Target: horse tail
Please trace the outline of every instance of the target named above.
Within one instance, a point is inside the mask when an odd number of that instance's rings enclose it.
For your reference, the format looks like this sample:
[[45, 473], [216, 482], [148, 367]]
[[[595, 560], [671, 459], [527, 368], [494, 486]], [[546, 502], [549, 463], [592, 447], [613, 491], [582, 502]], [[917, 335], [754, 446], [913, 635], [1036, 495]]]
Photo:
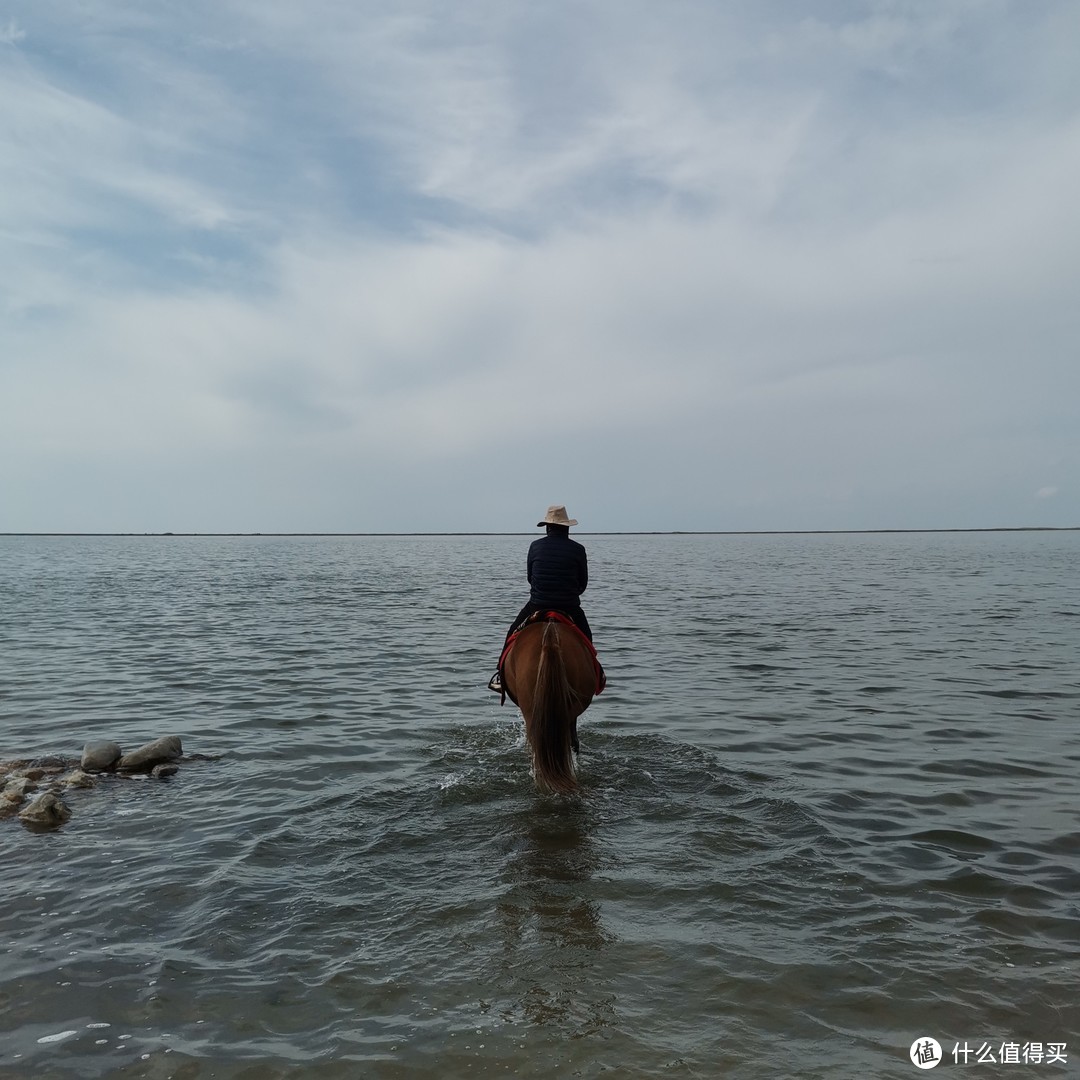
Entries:
[[547, 622], [544, 628], [535, 686], [532, 715], [532, 744], [535, 775], [538, 785], [558, 794], [572, 794], [578, 790], [572, 755], [572, 732], [573, 726], [572, 693], [559, 643], [559, 633], [556, 622]]

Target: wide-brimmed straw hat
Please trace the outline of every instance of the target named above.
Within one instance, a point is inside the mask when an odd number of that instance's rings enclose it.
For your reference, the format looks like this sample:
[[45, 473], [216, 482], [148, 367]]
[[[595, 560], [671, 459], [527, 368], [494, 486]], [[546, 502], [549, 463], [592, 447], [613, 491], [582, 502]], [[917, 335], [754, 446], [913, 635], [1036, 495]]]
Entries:
[[544, 519], [537, 523], [537, 527], [541, 527], [550, 524], [566, 526], [574, 526], [578, 524], [577, 519], [571, 519], [567, 516], [567, 512], [565, 506], [559, 505], [553, 505], [548, 507], [546, 515]]

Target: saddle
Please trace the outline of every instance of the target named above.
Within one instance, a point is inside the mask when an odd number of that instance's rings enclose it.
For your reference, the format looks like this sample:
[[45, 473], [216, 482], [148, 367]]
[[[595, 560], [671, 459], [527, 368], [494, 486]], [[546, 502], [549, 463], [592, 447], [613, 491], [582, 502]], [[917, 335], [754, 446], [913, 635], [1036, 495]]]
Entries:
[[556, 610], [548, 610], [533, 613], [516, 626], [506, 642], [499, 659], [496, 675], [489, 684], [489, 688], [498, 691], [500, 695], [500, 705], [505, 704], [506, 692], [504, 678], [504, 662], [519, 634], [530, 624], [554, 620], [571, 628], [588, 648], [596, 676], [596, 684], [595, 695], [602, 693], [606, 686], [606, 674], [599, 662], [597, 652], [593, 644], [580, 628], [565, 614]]

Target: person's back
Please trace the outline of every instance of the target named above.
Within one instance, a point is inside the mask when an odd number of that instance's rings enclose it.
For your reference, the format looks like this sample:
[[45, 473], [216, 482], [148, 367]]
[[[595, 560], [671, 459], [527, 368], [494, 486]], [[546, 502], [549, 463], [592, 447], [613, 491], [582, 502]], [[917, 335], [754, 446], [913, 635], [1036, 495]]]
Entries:
[[587, 587], [588, 581], [587, 555], [583, 546], [570, 538], [568, 527], [548, 525], [548, 534], [530, 544], [527, 562], [527, 578], [530, 585], [530, 602], [538, 606], [570, 611], [580, 606], [580, 597]]

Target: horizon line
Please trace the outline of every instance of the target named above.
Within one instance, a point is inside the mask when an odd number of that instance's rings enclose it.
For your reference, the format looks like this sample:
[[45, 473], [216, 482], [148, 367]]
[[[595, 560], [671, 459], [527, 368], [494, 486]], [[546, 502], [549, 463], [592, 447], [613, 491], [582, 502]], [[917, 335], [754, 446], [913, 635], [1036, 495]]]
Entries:
[[[0, 531], [0, 537], [186, 537], [388, 537], [505, 536], [536, 535], [531, 532], [505, 531], [293, 531], [71, 531], [46, 530], [42, 531]], [[710, 535], [748, 536], [763, 535], [853, 535], [1060, 531], [1080, 531], [1080, 525], [1062, 526], [1019, 526], [951, 527], [816, 529], [745, 529], [589, 530], [577, 529], [579, 535], [605, 536]]]

